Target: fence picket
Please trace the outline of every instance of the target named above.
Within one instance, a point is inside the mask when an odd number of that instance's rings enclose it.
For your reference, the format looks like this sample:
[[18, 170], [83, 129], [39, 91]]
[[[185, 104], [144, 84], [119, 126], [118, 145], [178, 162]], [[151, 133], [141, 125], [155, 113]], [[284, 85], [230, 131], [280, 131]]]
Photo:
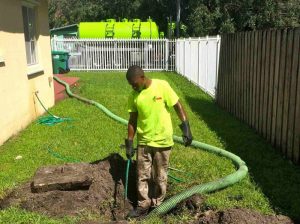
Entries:
[[285, 73], [284, 71], [285, 76], [283, 101], [283, 115], [282, 124], [281, 147], [283, 152], [288, 156], [287, 149], [287, 128], [288, 124], [289, 106], [290, 95], [291, 77], [291, 66], [293, 51], [293, 36], [294, 32], [290, 29], [287, 34], [287, 43], [286, 48], [287, 46], [286, 60]]
[[265, 45], [265, 54], [264, 73], [264, 82], [263, 80], [264, 86], [263, 102], [262, 109], [263, 107], [262, 114], [262, 122], [263, 120], [262, 127], [262, 133], [264, 138], [267, 138], [267, 122], [268, 116], [267, 118], [268, 111], [269, 91], [270, 85], [269, 87], [270, 77], [270, 58], [272, 55], [270, 54], [271, 42], [271, 33], [270, 31], [266, 31], [266, 37], [265, 35], [266, 40]]
[[259, 116], [258, 125], [258, 129], [259, 133], [263, 135], [263, 110], [264, 106], [263, 103], [264, 93], [265, 95], [264, 86], [265, 70], [264, 70], [266, 59], [266, 31], [262, 31], [261, 47], [262, 53], [261, 57], [260, 70], [260, 81], [259, 79], [260, 84], [259, 101], [259, 105], [258, 118]]
[[[275, 143], [277, 148], [281, 148], [282, 140], [281, 142], [282, 126], [283, 103], [284, 97], [284, 93], [285, 73], [286, 55], [287, 35], [287, 30], [283, 30], [282, 35], [281, 48], [280, 53], [281, 51], [280, 58], [279, 77], [278, 99], [277, 112], [276, 131], [276, 139]], [[282, 153], [284, 153], [284, 151], [282, 148]]]
[[257, 93], [258, 95], [257, 89], [258, 67], [258, 62], [259, 64], [258, 57], [259, 52], [258, 48], [259, 46], [258, 42], [259, 38], [259, 32], [257, 31], [252, 32], [254, 33], [253, 42], [254, 46], [253, 61], [253, 85], [252, 102], [253, 100], [252, 109], [252, 123], [251, 127], [255, 129], [256, 129], [256, 119], [257, 115], [256, 115], [257, 97]]
[[244, 80], [244, 86], [245, 90], [244, 99], [244, 105], [243, 112], [244, 116], [244, 120], [247, 124], [249, 121], [249, 89], [250, 83], [249, 78], [250, 62], [250, 58], [249, 39], [249, 34], [247, 31], [245, 34], [245, 41], [244, 46], [245, 52], [244, 63], [245, 61], [244, 67], [244, 71], [243, 71], [245, 79]]
[[268, 96], [268, 101], [267, 108], [268, 106], [267, 113], [266, 132], [266, 137], [268, 141], [272, 141], [271, 140], [272, 129], [271, 131], [272, 123], [272, 117], [273, 107], [272, 102], [273, 104], [274, 86], [274, 77], [275, 59], [276, 39], [276, 33], [273, 29], [272, 31], [270, 31], [271, 38], [270, 43], [270, 50], [269, 55], [270, 59], [269, 64], [269, 82], [268, 89], [269, 87]]
[[[295, 127], [294, 134], [293, 155], [293, 160], [295, 163], [299, 163], [300, 161], [300, 57], [298, 53], [298, 70], [296, 74], [297, 78], [296, 96], [295, 113], [295, 119], [294, 123]], [[299, 28], [294, 32], [297, 33], [298, 38], [300, 34], [300, 28]]]
[[233, 108], [232, 111], [233, 114], [237, 116], [238, 99], [237, 88], [237, 67], [238, 65], [237, 60], [238, 62], [237, 53], [237, 47], [238, 43], [237, 39], [237, 34], [234, 34], [233, 43], [233, 58], [234, 60], [230, 63], [232, 63], [232, 67], [233, 71], [231, 77], [232, 80], [231, 85], [231, 93], [233, 97], [233, 99], [231, 102], [231, 103], [230, 107]]
[[241, 71], [242, 71], [243, 61], [243, 56], [242, 53], [244, 52], [239, 49], [243, 49], [243, 41], [242, 34], [244, 33], [239, 33], [238, 32], [237, 37], [236, 54], [238, 63], [236, 63], [237, 67], [236, 85], [235, 85], [237, 89], [237, 114], [240, 119], [243, 120], [242, 115], [242, 109], [241, 109], [243, 105], [243, 98], [242, 85], [243, 85], [242, 81], [242, 77], [243, 75]]
[[272, 120], [272, 125], [271, 130], [272, 128], [271, 138], [271, 142], [273, 146], [276, 146], [276, 135], [277, 115], [278, 100], [279, 86], [279, 72], [280, 64], [281, 46], [282, 32], [281, 30], [277, 30], [276, 33], [276, 38], [275, 57], [275, 62], [274, 81], [273, 93]]
[[[220, 70], [219, 73], [220, 74], [222, 73], [222, 76], [223, 78], [221, 82], [223, 82], [223, 87], [224, 91], [223, 92], [224, 94], [222, 99], [221, 100], [223, 99], [224, 103], [224, 108], [228, 110], [227, 101], [228, 103], [228, 81], [229, 65], [229, 58], [231, 57], [226, 57], [225, 53], [230, 51], [229, 46], [228, 35], [226, 35], [224, 41], [222, 41], [221, 46], [223, 45], [224, 46], [223, 50], [221, 50], [223, 55], [223, 59], [224, 63], [223, 62], [224, 70]], [[220, 77], [220, 75], [218, 76]]]
[[292, 160], [293, 154], [294, 134], [294, 130], [295, 122], [294, 124], [295, 112], [296, 101], [297, 79], [298, 65], [299, 49], [299, 44], [300, 40], [298, 32], [292, 32], [291, 35], [293, 35], [292, 51], [291, 56], [290, 78], [290, 88], [286, 90], [289, 90], [288, 95], [289, 101], [287, 105], [288, 109], [287, 118], [287, 137], [286, 135], [287, 143], [287, 157]]
[[257, 73], [256, 80], [256, 89], [257, 87], [256, 102], [255, 121], [255, 125], [256, 131], [257, 129], [260, 134], [259, 128], [260, 114], [260, 103], [261, 85], [261, 81], [260, 83], [261, 77], [262, 57], [262, 31], [258, 31], [258, 49], [257, 66], [256, 75]]

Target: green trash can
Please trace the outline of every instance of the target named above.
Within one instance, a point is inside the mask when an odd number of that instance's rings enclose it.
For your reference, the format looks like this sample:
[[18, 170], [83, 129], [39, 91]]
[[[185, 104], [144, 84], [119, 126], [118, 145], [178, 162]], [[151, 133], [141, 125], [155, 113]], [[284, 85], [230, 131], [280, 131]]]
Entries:
[[65, 51], [54, 51], [50, 52], [52, 53], [53, 73], [54, 74], [60, 74], [68, 72], [70, 70], [68, 65], [69, 53]]

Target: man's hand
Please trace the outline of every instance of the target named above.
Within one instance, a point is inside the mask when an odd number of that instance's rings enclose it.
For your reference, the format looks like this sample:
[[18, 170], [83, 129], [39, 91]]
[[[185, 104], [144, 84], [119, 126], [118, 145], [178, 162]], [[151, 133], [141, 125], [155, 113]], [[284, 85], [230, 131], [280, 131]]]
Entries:
[[179, 125], [179, 126], [183, 133], [182, 138], [183, 136], [183, 141], [185, 146], [187, 146], [191, 145], [193, 139], [189, 124], [190, 123], [186, 120], [182, 122], [183, 123]]
[[135, 151], [134, 153], [133, 142], [133, 140], [127, 139], [125, 139], [126, 154], [127, 158], [127, 159], [131, 159], [134, 155]]

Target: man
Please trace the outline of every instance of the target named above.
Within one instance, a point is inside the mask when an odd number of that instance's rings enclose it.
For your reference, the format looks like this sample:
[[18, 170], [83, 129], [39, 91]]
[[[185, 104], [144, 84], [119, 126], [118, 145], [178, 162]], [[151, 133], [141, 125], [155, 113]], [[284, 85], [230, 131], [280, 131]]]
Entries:
[[[129, 68], [126, 74], [127, 81], [132, 86], [133, 90], [128, 99], [128, 111], [130, 114], [128, 125], [128, 135], [125, 141], [127, 158], [131, 159], [134, 154], [133, 141], [136, 131], [137, 133], [138, 146], [137, 149], [137, 179], [138, 201], [138, 206], [128, 214], [127, 218], [134, 218], [145, 215], [148, 213], [150, 207], [154, 208], [160, 205], [165, 198], [167, 185], [167, 172], [169, 159], [171, 148], [174, 145], [173, 140], [173, 130], [169, 108], [174, 107], [178, 116], [182, 122], [180, 126], [183, 132], [183, 140], [186, 146], [190, 145], [192, 141], [192, 136], [185, 111], [177, 95], [167, 82], [163, 80], [153, 79], [147, 78], [140, 67], [134, 65]], [[154, 184], [151, 184], [151, 174], [152, 180]]]

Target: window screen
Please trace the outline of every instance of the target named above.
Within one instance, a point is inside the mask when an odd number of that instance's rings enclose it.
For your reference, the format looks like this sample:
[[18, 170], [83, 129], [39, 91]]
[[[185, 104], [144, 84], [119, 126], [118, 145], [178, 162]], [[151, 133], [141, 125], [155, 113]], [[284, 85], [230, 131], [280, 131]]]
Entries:
[[27, 6], [22, 6], [23, 24], [24, 28], [25, 44], [26, 49], [27, 65], [31, 65], [36, 64], [38, 63], [37, 58], [36, 37], [36, 23], [35, 12], [34, 8], [26, 7]]

